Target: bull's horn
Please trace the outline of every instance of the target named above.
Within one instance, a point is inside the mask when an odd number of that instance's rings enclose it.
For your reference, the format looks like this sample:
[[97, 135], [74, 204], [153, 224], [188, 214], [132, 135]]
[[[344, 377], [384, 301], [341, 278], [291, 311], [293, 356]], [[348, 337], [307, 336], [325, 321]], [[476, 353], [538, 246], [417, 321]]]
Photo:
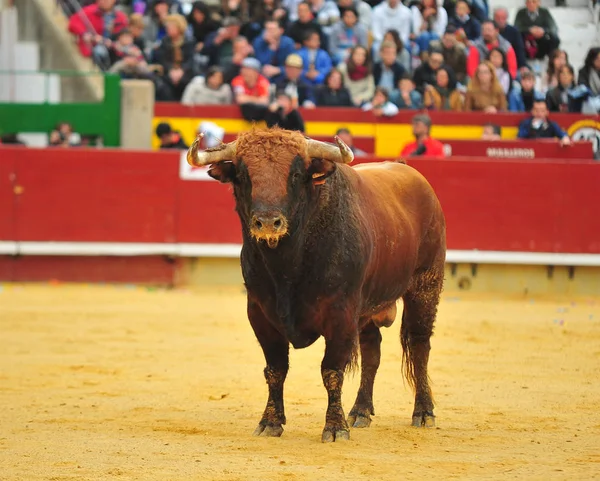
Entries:
[[236, 141], [210, 148], [203, 151], [199, 151], [199, 146], [204, 135], [203, 133], [199, 133], [187, 152], [187, 163], [193, 166], [203, 166], [223, 161], [233, 161], [236, 153]]
[[320, 158], [339, 163], [351, 163], [354, 159], [354, 155], [351, 149], [337, 136], [334, 137], [337, 146], [312, 139], [307, 139], [308, 149], [307, 151], [310, 158]]

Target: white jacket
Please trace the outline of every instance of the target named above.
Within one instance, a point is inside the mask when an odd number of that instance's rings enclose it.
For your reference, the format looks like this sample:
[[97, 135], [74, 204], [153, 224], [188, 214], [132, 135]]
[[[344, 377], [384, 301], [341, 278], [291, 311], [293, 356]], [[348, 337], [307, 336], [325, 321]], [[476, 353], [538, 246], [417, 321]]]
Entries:
[[409, 45], [409, 37], [411, 33], [412, 23], [412, 14], [409, 8], [400, 3], [392, 10], [386, 0], [373, 9], [372, 20], [372, 33], [373, 37], [376, 42], [381, 42], [385, 34], [388, 30], [395, 30], [399, 33], [400, 37], [405, 45]]

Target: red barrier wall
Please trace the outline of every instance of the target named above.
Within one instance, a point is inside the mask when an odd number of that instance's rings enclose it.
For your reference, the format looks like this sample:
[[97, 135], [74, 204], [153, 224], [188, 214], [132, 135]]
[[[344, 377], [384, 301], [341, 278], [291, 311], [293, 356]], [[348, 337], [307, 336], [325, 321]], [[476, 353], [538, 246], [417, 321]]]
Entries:
[[556, 140], [501, 140], [492, 142], [473, 140], [444, 140], [443, 143], [451, 148], [451, 155], [455, 156], [530, 159], [562, 159], [566, 160], [573, 159], [593, 159], [593, 144], [589, 142], [573, 142], [570, 146], [564, 147]]
[[[241, 241], [240, 228], [230, 188], [215, 181], [194, 181], [179, 179], [179, 152], [135, 152], [114, 150], [52, 149], [17, 149], [4, 147], [0, 152], [0, 220], [0, 240], [189, 243], [237, 243]], [[422, 159], [408, 161], [429, 179], [441, 201], [448, 221], [448, 248], [512, 251], [589, 253], [600, 253], [600, 218], [597, 214], [597, 190], [600, 183], [600, 163], [551, 161], [521, 161], [455, 158], [438, 160]], [[5, 220], [13, 218], [13, 189], [5, 180], [12, 170], [16, 174], [16, 183], [24, 187], [14, 210], [16, 230]]]

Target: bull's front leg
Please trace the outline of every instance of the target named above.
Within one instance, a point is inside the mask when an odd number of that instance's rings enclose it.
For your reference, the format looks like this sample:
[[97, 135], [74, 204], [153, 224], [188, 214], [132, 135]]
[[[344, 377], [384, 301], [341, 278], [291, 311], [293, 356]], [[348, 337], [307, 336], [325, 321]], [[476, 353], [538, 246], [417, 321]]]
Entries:
[[264, 374], [268, 387], [268, 401], [261, 419], [254, 432], [254, 436], [263, 436], [280, 437], [283, 432], [283, 426], [286, 422], [284, 408], [283, 391], [284, 383], [289, 367], [289, 343], [269, 322], [260, 308], [256, 303], [249, 301], [248, 306], [248, 316], [253, 329], [263, 351], [267, 364], [264, 370]]

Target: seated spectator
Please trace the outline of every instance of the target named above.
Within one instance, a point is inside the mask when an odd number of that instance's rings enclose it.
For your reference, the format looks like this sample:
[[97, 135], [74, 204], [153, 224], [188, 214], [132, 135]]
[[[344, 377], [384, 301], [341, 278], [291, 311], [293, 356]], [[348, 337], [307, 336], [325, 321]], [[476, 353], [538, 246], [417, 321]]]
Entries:
[[462, 111], [463, 107], [463, 96], [456, 88], [457, 81], [452, 70], [447, 66], [443, 66], [437, 70], [435, 83], [426, 86], [424, 96], [424, 107], [431, 110], [456, 111]]
[[558, 86], [558, 72], [562, 66], [567, 65], [569, 62], [568, 55], [566, 51], [560, 49], [556, 49], [550, 53], [548, 63], [547, 70], [542, 78], [541, 85], [541, 90], [546, 91], [555, 87]]
[[329, 37], [333, 25], [339, 21], [340, 17], [340, 12], [335, 2], [331, 0], [307, 0], [310, 4], [313, 15], [317, 22], [321, 27], [325, 35]]
[[156, 136], [160, 139], [160, 149], [178, 149], [185, 150], [189, 148], [183, 140], [180, 131], [174, 131], [169, 123], [165, 122], [162, 122], [157, 125], [155, 132]]
[[14, 133], [5, 133], [0, 136], [0, 144], [15, 146], [15, 145], [20, 146], [26, 146], [26, 144], [18, 138], [18, 134]]
[[530, 59], [542, 59], [559, 46], [558, 30], [555, 22], [549, 10], [540, 6], [540, 0], [526, 0], [526, 7], [519, 10], [515, 19], [514, 26], [518, 29], [522, 36], [524, 41], [526, 56]]
[[458, 41], [456, 33], [456, 27], [452, 25], [448, 25], [445, 32], [440, 41], [432, 41], [430, 45], [430, 49], [433, 50], [441, 51], [444, 59], [444, 64], [452, 69], [456, 77], [456, 81], [463, 83], [467, 75], [466, 71], [467, 59], [466, 49], [463, 43]]
[[81, 143], [81, 137], [79, 133], [73, 132], [73, 128], [71, 124], [67, 122], [60, 122], [50, 134], [49, 137], [49, 146], [57, 146], [66, 147], [79, 146]]
[[241, 25], [246, 24], [249, 20], [249, 4], [248, 0], [222, 0], [220, 3], [220, 13], [222, 17], [233, 17], [239, 20]]
[[335, 135], [339, 137], [350, 149], [354, 154], [355, 157], [367, 156], [368, 154], [354, 145], [354, 141], [350, 131], [347, 127], [343, 127], [338, 129]]
[[421, 0], [411, 7], [413, 32], [410, 37], [417, 45], [420, 52], [426, 52], [429, 50], [430, 42], [434, 40], [439, 40], [443, 35], [446, 29], [448, 22], [448, 17], [446, 11], [442, 8], [438, 8], [436, 0]]
[[470, 15], [470, 8], [468, 4], [465, 0], [459, 0], [456, 4], [455, 15], [449, 19], [449, 23], [456, 27], [457, 31], [463, 31], [468, 40], [474, 41], [481, 36], [481, 25], [478, 20]]
[[400, 157], [410, 157], [423, 155], [433, 157], [441, 158], [445, 157], [443, 144], [430, 136], [431, 124], [432, 126], [431, 118], [426, 114], [417, 114], [412, 119], [412, 128], [415, 141], [407, 144], [400, 153]]
[[467, 65], [467, 76], [472, 77], [475, 70], [480, 62], [488, 58], [489, 53], [492, 49], [497, 48], [501, 50], [506, 58], [508, 71], [512, 79], [516, 78], [517, 70], [517, 65], [515, 53], [510, 43], [499, 34], [498, 28], [493, 21], [489, 20], [482, 23], [482, 33], [481, 37], [475, 40], [469, 49]]
[[316, 20], [312, 12], [310, 3], [306, 2], [300, 2], [297, 7], [297, 11], [298, 19], [292, 23], [287, 32], [287, 34], [295, 43], [295, 47], [298, 51], [302, 47], [303, 43], [309, 32], [317, 32], [319, 36], [321, 45], [327, 45], [327, 38], [324, 34], [320, 25]]
[[[467, 0], [472, 16], [480, 22], [482, 22], [488, 18], [487, 0]], [[459, 0], [443, 0], [443, 7], [446, 11], [449, 18], [453, 18], [456, 14], [456, 6]]]
[[301, 78], [303, 67], [303, 63], [302, 59], [298, 54], [294, 53], [287, 57], [285, 64], [283, 76], [279, 78], [276, 84], [276, 89], [289, 95], [292, 100], [294, 108], [301, 106], [305, 108], [315, 108], [315, 102], [313, 86]]
[[513, 82], [513, 87], [508, 98], [508, 107], [510, 112], [530, 112], [533, 106], [534, 98], [541, 96], [541, 93], [535, 90], [535, 74], [530, 70], [525, 68], [520, 75], [520, 82]]
[[380, 58], [381, 60], [374, 64], [373, 71], [375, 86], [385, 88], [390, 92], [396, 87], [406, 71], [402, 65], [397, 60], [397, 53], [395, 44], [390, 42], [385, 42], [381, 44], [380, 51]]
[[501, 140], [501, 127], [492, 123], [488, 123], [483, 126], [483, 130], [481, 140], [494, 141]]
[[224, 83], [223, 72], [220, 67], [214, 66], [209, 68], [205, 76], [195, 76], [185, 89], [183, 93], [181, 102], [185, 105], [228, 105], [232, 103], [232, 94], [230, 86]]
[[155, 53], [155, 62], [161, 65], [163, 69], [162, 79], [165, 89], [161, 90], [167, 98], [160, 98], [157, 100], [162, 100], [179, 101], [185, 88], [194, 75], [194, 70], [193, 66], [195, 45], [194, 41], [185, 39], [185, 34], [187, 27], [187, 22], [183, 16], [178, 14], [173, 14], [168, 16], [164, 19], [167, 34], [161, 42]]
[[126, 57], [132, 57], [143, 63], [147, 67], [142, 50], [135, 44], [133, 35], [129, 29], [124, 29], [115, 35], [114, 40], [110, 45], [109, 52], [110, 65], [114, 65], [118, 61], [122, 60]]
[[512, 78], [508, 70], [509, 69], [508, 64], [506, 57], [504, 53], [501, 49], [497, 48], [493, 48], [488, 54], [487, 59], [495, 68], [496, 72], [496, 76], [499, 82], [502, 87], [505, 94], [507, 94], [511, 88], [512, 84]]
[[95, 64], [103, 70], [107, 70], [110, 66], [110, 61], [108, 48], [112, 37], [128, 26], [128, 19], [126, 15], [115, 7], [115, 0], [96, 0], [96, 2], [83, 8], [69, 18], [69, 31], [78, 37], [78, 43], [81, 54], [86, 57], [92, 57]]
[[398, 82], [398, 89], [393, 91], [390, 95], [390, 101], [394, 103], [400, 110], [410, 109], [417, 110], [422, 108], [422, 96], [416, 89], [415, 84], [410, 74], [405, 73]]
[[389, 30], [393, 30], [397, 31], [405, 47], [410, 45], [409, 40], [412, 24], [412, 14], [409, 8], [404, 5], [398, 0], [384, 0], [373, 9], [371, 34], [373, 38], [372, 49], [373, 56], [376, 60], [380, 50], [380, 46], [383, 40], [384, 34]]
[[413, 77], [417, 90], [423, 95], [427, 84], [431, 85], [435, 84], [436, 73], [443, 65], [444, 58], [442, 52], [435, 50], [431, 50], [428, 57], [427, 62], [422, 63], [414, 72]]
[[270, 98], [270, 85], [268, 80], [260, 74], [261, 67], [259, 61], [254, 58], [247, 58], [243, 60], [240, 71], [240, 75], [234, 78], [231, 83], [236, 102], [241, 108], [242, 115], [247, 121], [256, 120], [262, 120], [267, 110]]
[[322, 84], [325, 78], [332, 68], [332, 62], [328, 53], [320, 48], [320, 39], [319, 34], [315, 32], [310, 32], [304, 42], [304, 47], [297, 52], [302, 59], [303, 63], [303, 78], [312, 85], [318, 85]]
[[557, 86], [548, 91], [546, 97], [546, 102], [550, 112], [573, 113], [581, 113], [584, 100], [588, 99], [586, 94], [573, 91], [576, 88], [574, 68], [570, 65], [565, 65], [560, 68], [558, 74], [559, 82]]
[[588, 52], [583, 66], [578, 73], [578, 84], [588, 87], [592, 95], [596, 96], [600, 95], [600, 47], [591, 47]]
[[342, 76], [338, 69], [333, 68], [326, 77], [323, 85], [316, 89], [316, 106], [339, 107], [353, 107], [349, 91], [343, 86]]
[[[409, 50], [405, 48], [403, 43], [397, 31], [395, 30], [388, 30], [385, 34], [382, 43], [393, 43], [396, 47], [396, 61], [403, 67], [405, 72], [409, 72], [412, 71], [412, 59]], [[377, 57], [377, 61], [381, 60]]]
[[350, 93], [353, 104], [358, 107], [367, 102], [373, 97], [375, 91], [375, 87], [370, 56], [366, 47], [358, 46], [353, 48], [350, 56], [347, 61], [343, 62], [337, 67], [343, 78], [343, 85], [347, 88]]
[[133, 42], [140, 50], [144, 56], [145, 60], [147, 60], [148, 50], [147, 52], [146, 41], [144, 35], [145, 23], [142, 15], [137, 13], [132, 13], [129, 18], [129, 30], [133, 37]]
[[358, 22], [358, 14], [356, 9], [352, 6], [342, 10], [342, 21], [338, 22], [333, 26], [329, 36], [329, 50], [336, 63], [345, 62], [348, 58], [349, 53], [355, 46], [368, 47], [368, 32], [364, 25]]
[[218, 65], [225, 69], [232, 63], [233, 53], [233, 44], [240, 34], [240, 29], [241, 25], [240, 20], [234, 17], [226, 17], [223, 21], [221, 27], [207, 36], [205, 40], [204, 48], [201, 52], [209, 57], [209, 66]]
[[365, 31], [369, 32], [371, 28], [372, 24], [372, 9], [370, 5], [366, 2], [362, 0], [338, 0], [337, 4], [343, 19], [343, 10], [353, 7], [356, 11], [359, 24], [364, 26]]
[[523, 39], [519, 31], [513, 26], [508, 23], [508, 10], [504, 7], [499, 7], [494, 10], [493, 19], [499, 31], [500, 35], [510, 43], [515, 53], [517, 67], [520, 68], [527, 64]]
[[224, 74], [224, 81], [229, 84], [230, 84], [233, 79], [240, 74], [240, 70], [243, 60], [253, 55], [253, 48], [248, 41], [246, 37], [240, 35], [233, 40], [233, 54], [230, 61], [223, 66], [222, 66]]
[[167, 0], [154, 0], [151, 5], [150, 13], [148, 11], [144, 17], [145, 24], [144, 35], [145, 42], [150, 49], [155, 49], [166, 35], [166, 29], [164, 23], [165, 18], [170, 14], [170, 2]]
[[532, 139], [555, 138], [560, 140], [561, 145], [570, 145], [571, 142], [569, 136], [560, 128], [558, 124], [548, 119], [549, 114], [546, 102], [543, 97], [535, 99], [531, 112], [531, 116], [521, 121], [520, 123], [517, 137], [521, 139]]
[[507, 110], [507, 100], [503, 90], [497, 79], [494, 66], [488, 61], [484, 61], [478, 67], [474, 75], [469, 81], [465, 98], [464, 111], [481, 111], [487, 113], [495, 113]]
[[218, 30], [220, 24], [212, 18], [209, 7], [203, 1], [195, 1], [192, 5], [192, 9], [188, 17], [188, 22], [191, 27], [192, 34], [196, 43], [195, 52], [200, 52], [204, 49], [205, 41], [210, 34]]
[[389, 95], [388, 90], [382, 87], [376, 87], [374, 96], [371, 101], [364, 104], [362, 108], [363, 111], [371, 111], [375, 117], [385, 116], [388, 117], [396, 115], [399, 111], [398, 107], [389, 100]]
[[276, 101], [270, 104], [268, 113], [266, 115], [265, 120], [268, 127], [272, 127], [276, 125], [283, 129], [304, 132], [305, 130], [304, 122], [299, 112], [294, 106], [291, 97], [284, 92], [279, 92], [276, 97]]
[[286, 58], [296, 50], [292, 39], [284, 35], [284, 30], [280, 23], [276, 20], [268, 20], [265, 24], [265, 28], [263, 32], [259, 37], [255, 38], [253, 45], [255, 57], [261, 62], [263, 75], [272, 82], [276, 82], [282, 75]]
[[266, 22], [272, 19], [278, 21], [280, 25], [287, 25], [288, 21], [288, 12], [283, 8], [281, 0], [257, 0], [251, 7], [251, 14], [249, 23], [246, 30], [246, 35], [253, 41], [265, 27]]

